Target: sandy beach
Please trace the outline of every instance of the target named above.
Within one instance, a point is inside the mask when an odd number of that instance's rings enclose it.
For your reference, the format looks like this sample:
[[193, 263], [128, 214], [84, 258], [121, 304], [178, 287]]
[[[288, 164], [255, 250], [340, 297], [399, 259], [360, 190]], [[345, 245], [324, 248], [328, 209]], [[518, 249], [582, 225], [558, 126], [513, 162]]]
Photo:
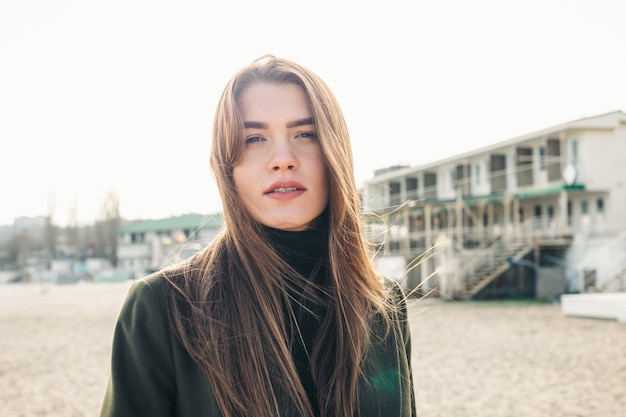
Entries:
[[[564, 316], [558, 304], [508, 302], [456, 303], [428, 300], [411, 303], [409, 315], [413, 339], [413, 366], [419, 416], [491, 417], [548, 416], [597, 417], [626, 415], [626, 324], [608, 320], [597, 320]], [[111, 340], [114, 324], [129, 283], [113, 284], [39, 285], [1, 285], [0, 291], [0, 417], [78, 417], [97, 416], [108, 376]]]
[[615, 321], [568, 317], [563, 315], [559, 304], [536, 304], [508, 302], [466, 303], [427, 303], [412, 306], [410, 316], [414, 346], [413, 354], [417, 402], [421, 416], [490, 417], [602, 417], [626, 415], [626, 324]]

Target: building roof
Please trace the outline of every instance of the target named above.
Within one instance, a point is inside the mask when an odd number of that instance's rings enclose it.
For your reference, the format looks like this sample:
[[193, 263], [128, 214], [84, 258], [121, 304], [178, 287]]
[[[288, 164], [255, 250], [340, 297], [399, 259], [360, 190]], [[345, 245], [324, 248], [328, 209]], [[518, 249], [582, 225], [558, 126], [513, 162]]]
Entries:
[[531, 140], [556, 134], [557, 132], [584, 129], [613, 129], [626, 122], [626, 113], [619, 110], [612, 112], [583, 118], [547, 128], [545, 129], [476, 149], [437, 161], [416, 166], [400, 166], [377, 170], [374, 177], [364, 183], [374, 183], [413, 174], [417, 172], [434, 169], [444, 164], [465, 159], [486, 153], [493, 152], [511, 145]]
[[218, 213], [209, 215], [194, 213], [191, 213], [168, 218], [143, 220], [136, 221], [119, 230], [119, 234], [164, 231], [206, 229], [218, 229], [222, 227], [223, 223], [222, 215]]

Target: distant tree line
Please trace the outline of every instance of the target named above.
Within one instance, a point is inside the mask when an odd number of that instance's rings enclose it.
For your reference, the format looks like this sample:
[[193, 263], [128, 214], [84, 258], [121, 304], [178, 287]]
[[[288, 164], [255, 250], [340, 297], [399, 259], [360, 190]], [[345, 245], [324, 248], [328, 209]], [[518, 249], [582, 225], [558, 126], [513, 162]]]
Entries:
[[44, 226], [40, 228], [27, 228], [19, 231], [4, 241], [0, 242], [0, 267], [5, 270], [21, 270], [34, 260], [42, 261], [56, 259], [70, 259], [81, 261], [91, 257], [108, 259], [113, 266], [117, 266], [117, 235], [124, 222], [120, 217], [118, 196], [112, 192], [107, 195], [102, 205], [100, 213], [95, 222], [89, 225], [79, 226], [75, 214], [75, 209], [70, 215], [70, 219], [67, 226], [62, 227], [55, 224], [54, 219], [54, 208], [50, 208]]

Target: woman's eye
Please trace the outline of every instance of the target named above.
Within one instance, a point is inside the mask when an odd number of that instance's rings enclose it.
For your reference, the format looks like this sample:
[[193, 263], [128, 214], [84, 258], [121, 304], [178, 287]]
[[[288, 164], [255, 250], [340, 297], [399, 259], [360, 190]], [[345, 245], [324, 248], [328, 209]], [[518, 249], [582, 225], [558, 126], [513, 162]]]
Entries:
[[258, 142], [263, 140], [263, 138], [259, 136], [253, 136], [246, 138], [246, 144], [251, 143]]
[[302, 132], [298, 134], [297, 133], [296, 138], [308, 138], [315, 139], [316, 137], [316, 136], [315, 132]]

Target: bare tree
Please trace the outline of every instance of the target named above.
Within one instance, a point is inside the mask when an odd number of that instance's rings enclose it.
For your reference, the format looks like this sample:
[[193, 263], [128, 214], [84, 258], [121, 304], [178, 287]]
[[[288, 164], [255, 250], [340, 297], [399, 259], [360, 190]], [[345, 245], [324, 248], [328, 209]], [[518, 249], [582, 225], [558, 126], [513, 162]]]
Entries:
[[77, 214], [78, 209], [76, 200], [75, 199], [70, 209], [67, 227], [66, 228], [66, 233], [68, 248], [74, 258], [78, 256], [80, 252], [80, 231], [78, 223]]
[[57, 234], [57, 228], [54, 222], [55, 202], [55, 198], [53, 193], [49, 197], [48, 214], [44, 232], [45, 248], [49, 255], [53, 260], [56, 255]]
[[98, 252], [109, 260], [113, 266], [117, 266], [117, 237], [118, 231], [121, 225], [121, 220], [119, 210], [119, 200], [115, 192], [111, 191], [107, 195], [103, 203], [99, 220], [96, 224], [97, 244]]

